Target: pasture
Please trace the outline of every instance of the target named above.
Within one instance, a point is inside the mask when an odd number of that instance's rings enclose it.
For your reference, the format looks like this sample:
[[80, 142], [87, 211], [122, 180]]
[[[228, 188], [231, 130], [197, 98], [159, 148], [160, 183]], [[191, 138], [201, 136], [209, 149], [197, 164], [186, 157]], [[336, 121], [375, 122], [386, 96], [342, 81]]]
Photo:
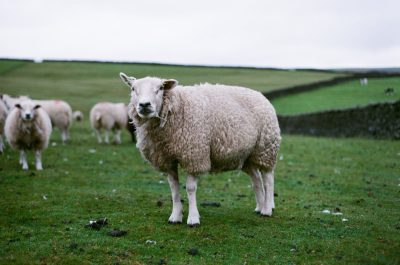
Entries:
[[[317, 90], [290, 95], [273, 100], [273, 103], [278, 113], [282, 115], [290, 115], [315, 112], [319, 111], [335, 109], [340, 109], [356, 107], [361, 107], [370, 104], [395, 101], [400, 99], [400, 77], [391, 77], [389, 78], [369, 78], [367, 86], [361, 86], [359, 80], [354, 80]], [[388, 88], [392, 88], [394, 92], [390, 93], [385, 92]]]
[[[82, 110], [85, 115], [84, 123], [74, 123], [71, 132], [72, 143], [62, 146], [57, 129], [53, 133], [50, 146], [43, 154], [43, 171], [33, 170], [33, 154], [28, 155], [31, 171], [22, 171], [18, 163], [18, 153], [7, 147], [0, 159], [0, 263], [5, 264], [247, 264], [400, 264], [400, 211], [398, 206], [400, 197], [400, 143], [396, 141], [380, 141], [364, 139], [338, 139], [305, 137], [284, 135], [275, 178], [276, 210], [272, 218], [264, 218], [253, 213], [255, 202], [250, 179], [245, 173], [237, 172], [201, 176], [198, 190], [198, 203], [209, 201], [222, 203], [220, 207], [198, 206], [202, 217], [200, 227], [188, 228], [185, 224], [171, 225], [166, 222], [172, 208], [167, 179], [145, 163], [126, 132], [122, 136], [122, 145], [99, 145], [89, 126], [88, 111], [95, 102], [108, 100], [128, 102], [129, 92], [117, 76], [120, 71], [137, 76], [158, 75], [177, 79], [184, 84], [214, 82], [244, 85], [265, 91], [332, 77], [330, 73], [299, 71], [278, 71], [247, 69], [229, 69], [117, 64], [67, 63], [56, 62], [39, 64], [14, 62], [7, 66], [0, 60], [0, 92], [14, 95], [21, 94], [39, 98], [61, 98], [70, 102], [73, 108]], [[98, 231], [85, 227], [88, 221], [108, 217], [109, 224]], [[185, 174], [181, 172], [181, 193], [187, 217], [187, 201], [184, 186]], [[106, 234], [114, 228], [128, 231], [124, 237], [112, 237]], [[342, 213], [344, 215], [324, 214], [323, 210]]]

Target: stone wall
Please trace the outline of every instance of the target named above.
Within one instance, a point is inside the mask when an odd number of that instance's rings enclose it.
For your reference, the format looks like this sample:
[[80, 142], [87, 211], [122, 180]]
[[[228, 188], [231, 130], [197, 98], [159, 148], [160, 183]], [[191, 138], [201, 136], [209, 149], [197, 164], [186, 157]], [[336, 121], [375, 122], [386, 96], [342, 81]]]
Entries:
[[375, 104], [360, 108], [355, 108], [339, 110], [334, 110], [290, 116], [278, 116], [279, 122], [281, 129], [284, 134], [292, 134], [318, 136], [337, 137], [364, 137], [382, 139], [400, 139], [400, 101], [395, 102]]

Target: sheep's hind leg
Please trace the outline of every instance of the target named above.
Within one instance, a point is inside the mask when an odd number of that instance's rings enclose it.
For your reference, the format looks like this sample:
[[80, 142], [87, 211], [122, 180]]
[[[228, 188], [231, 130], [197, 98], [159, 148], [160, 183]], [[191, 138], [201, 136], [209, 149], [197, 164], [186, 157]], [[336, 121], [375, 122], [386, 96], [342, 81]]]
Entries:
[[271, 171], [262, 171], [263, 183], [264, 184], [265, 198], [261, 211], [261, 215], [268, 216], [272, 216], [272, 209], [275, 208], [274, 199], [274, 170], [269, 170]]
[[243, 169], [243, 171], [247, 173], [251, 178], [252, 182], [252, 186], [255, 193], [256, 201], [256, 205], [255, 212], [260, 213], [262, 209], [262, 205], [264, 204], [265, 198], [265, 193], [262, 180], [261, 175], [259, 171], [256, 167], [251, 167]]
[[178, 174], [176, 172], [168, 174], [168, 181], [170, 186], [172, 198], [173, 207], [172, 212], [169, 218], [169, 223], [182, 223], [183, 214], [182, 211], [183, 209], [181, 200], [179, 192], [179, 179]]
[[98, 129], [95, 130], [95, 131], [99, 145], [100, 144], [102, 143], [101, 131]]
[[36, 170], [43, 170], [41, 158], [41, 152], [40, 150], [36, 150], [35, 155], [35, 160]]
[[22, 169], [24, 170], [28, 170], [29, 168], [28, 166], [26, 154], [24, 150], [21, 150], [20, 153], [20, 164], [22, 165]]
[[189, 205], [189, 212], [187, 222], [188, 225], [192, 227], [195, 226], [200, 225], [200, 216], [197, 207], [196, 195], [197, 185], [198, 178], [194, 176], [190, 175], [188, 175], [186, 185], [186, 189], [188, 197]]
[[113, 143], [116, 144], [121, 144], [121, 130], [117, 129], [116, 129], [114, 133], [114, 139]]
[[4, 146], [3, 137], [4, 136], [0, 135], [0, 152], [2, 155], [4, 148]]
[[62, 143], [65, 144], [68, 140], [68, 135], [67, 130], [63, 129], [61, 129], [61, 135]]

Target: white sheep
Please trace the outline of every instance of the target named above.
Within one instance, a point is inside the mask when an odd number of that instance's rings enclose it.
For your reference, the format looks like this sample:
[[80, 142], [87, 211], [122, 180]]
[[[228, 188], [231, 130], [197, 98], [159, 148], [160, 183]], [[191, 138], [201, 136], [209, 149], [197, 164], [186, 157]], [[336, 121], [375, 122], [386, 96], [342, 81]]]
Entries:
[[79, 122], [82, 121], [83, 121], [83, 113], [81, 111], [77, 110], [78, 111], [74, 111], [73, 114], [73, 118], [74, 120]]
[[93, 106], [90, 112], [90, 122], [92, 127], [95, 131], [97, 136], [98, 142], [101, 143], [102, 141], [101, 132], [103, 128], [105, 131], [105, 143], [108, 144], [109, 142], [109, 136], [111, 129], [114, 133], [114, 144], [121, 144], [121, 130], [127, 127], [128, 119], [128, 111], [127, 106], [123, 103], [100, 102]]
[[[35, 104], [41, 105], [43, 109], [47, 112], [50, 117], [52, 125], [56, 127], [60, 130], [62, 140], [64, 143], [70, 140], [69, 129], [72, 123], [72, 110], [70, 106], [67, 102], [60, 100], [33, 100]], [[9, 111], [14, 108], [14, 106], [24, 100], [29, 100], [30, 98], [26, 96], [12, 97], [4, 93], [3, 99]]]
[[34, 100], [35, 103], [42, 106], [43, 110], [47, 112], [51, 120], [52, 125], [60, 130], [62, 142], [65, 143], [69, 141], [70, 139], [69, 129], [72, 124], [72, 110], [70, 105], [66, 102], [62, 100]]
[[5, 124], [5, 134], [8, 142], [12, 148], [20, 151], [20, 163], [25, 171], [29, 169], [26, 154], [26, 150], [34, 150], [36, 159], [35, 164], [37, 170], [43, 170], [41, 159], [42, 151], [47, 148], [52, 130], [51, 121], [48, 114], [41, 108], [42, 107], [31, 100], [26, 100], [16, 104], [7, 117]]
[[3, 136], [4, 138], [4, 131], [5, 121], [8, 114], [8, 110], [3, 100], [3, 95], [0, 95], [0, 153], [3, 153], [4, 147]]
[[129, 106], [129, 115], [132, 119], [137, 129], [137, 146], [145, 159], [151, 162], [154, 167], [163, 172], [167, 173], [172, 195], [173, 207], [169, 223], [182, 223], [182, 205], [179, 193], [178, 164], [188, 173], [186, 184], [189, 206], [187, 224], [191, 226], [200, 225], [200, 216], [197, 208], [196, 195], [198, 176], [208, 172], [220, 172], [240, 169], [250, 175], [256, 197], [256, 206], [255, 211], [265, 216], [271, 216], [274, 205], [274, 171], [281, 139], [277, 117], [274, 108], [266, 98], [260, 93], [247, 88], [221, 85], [212, 85], [208, 84], [192, 86], [177, 86], [178, 81], [149, 77], [138, 79], [120, 73], [120, 77], [131, 89], [131, 100]]

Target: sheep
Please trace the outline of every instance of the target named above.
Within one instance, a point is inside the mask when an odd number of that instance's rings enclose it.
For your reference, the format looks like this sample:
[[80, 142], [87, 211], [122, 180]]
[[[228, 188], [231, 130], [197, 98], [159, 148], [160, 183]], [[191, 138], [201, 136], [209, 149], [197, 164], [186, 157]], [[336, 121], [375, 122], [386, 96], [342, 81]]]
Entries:
[[167, 174], [173, 201], [172, 212], [169, 218], [169, 223], [181, 223], [183, 217], [179, 189], [178, 164], [187, 172], [186, 188], [189, 204], [189, 211], [187, 221], [188, 226], [196, 226], [200, 224], [200, 216], [197, 208], [196, 197], [197, 184], [199, 175], [234, 170], [242, 170], [250, 176], [255, 194], [256, 202], [255, 211], [264, 216], [271, 216], [275, 207], [274, 198], [274, 171], [281, 140], [280, 130], [275, 110], [268, 100], [260, 93], [244, 87], [205, 84], [190, 86], [178, 86], [178, 81], [171, 79], [166, 80], [154, 77], [146, 77], [139, 80], [120, 73], [121, 80], [131, 88], [131, 98], [128, 107], [128, 113], [136, 128], [137, 146], [144, 158], [160, 171]]
[[72, 110], [70, 105], [66, 102], [62, 100], [34, 100], [35, 104], [41, 105], [42, 109], [46, 111], [49, 116], [51, 120], [52, 126], [56, 127], [60, 130], [61, 134], [61, 139], [63, 143], [69, 142], [70, 138], [69, 129], [72, 124]]
[[98, 143], [102, 143], [101, 131], [105, 128], [105, 143], [109, 145], [109, 136], [111, 129], [114, 133], [114, 144], [121, 144], [121, 129], [126, 128], [128, 121], [128, 113], [126, 104], [122, 103], [100, 102], [93, 106], [90, 112], [90, 120], [91, 126], [96, 133], [98, 141]]
[[127, 129], [129, 132], [130, 133], [132, 142], [136, 142], [136, 128], [134, 124], [133, 125], [133, 120], [129, 118], [128, 121], [127, 125]]
[[5, 134], [8, 142], [12, 148], [20, 151], [20, 162], [23, 170], [28, 170], [28, 166], [26, 154], [27, 150], [33, 149], [35, 153], [35, 164], [37, 170], [43, 170], [41, 159], [42, 151], [47, 148], [52, 130], [51, 121], [49, 115], [41, 108], [42, 107], [31, 100], [25, 100], [16, 104], [7, 117], [5, 124]]
[[[60, 100], [33, 100], [35, 104], [41, 105], [43, 109], [47, 112], [50, 117], [53, 126], [57, 127], [61, 132], [61, 137], [63, 144], [70, 140], [69, 129], [72, 123], [72, 110], [70, 106], [67, 102]], [[16, 104], [24, 100], [29, 100], [30, 98], [26, 96], [20, 96], [15, 98], [8, 95], [4, 94], [3, 99], [8, 109], [9, 110], [13, 109]]]
[[73, 119], [76, 121], [83, 121], [83, 114], [82, 112], [78, 110], [79, 111], [74, 111], [73, 114]]
[[4, 129], [5, 121], [8, 114], [8, 110], [3, 100], [3, 95], [0, 95], [0, 154], [2, 154], [4, 150], [4, 140], [3, 142]]
[[367, 86], [368, 84], [368, 78], [364, 77], [365, 78], [361, 78], [360, 81], [360, 85], [363, 86]]

